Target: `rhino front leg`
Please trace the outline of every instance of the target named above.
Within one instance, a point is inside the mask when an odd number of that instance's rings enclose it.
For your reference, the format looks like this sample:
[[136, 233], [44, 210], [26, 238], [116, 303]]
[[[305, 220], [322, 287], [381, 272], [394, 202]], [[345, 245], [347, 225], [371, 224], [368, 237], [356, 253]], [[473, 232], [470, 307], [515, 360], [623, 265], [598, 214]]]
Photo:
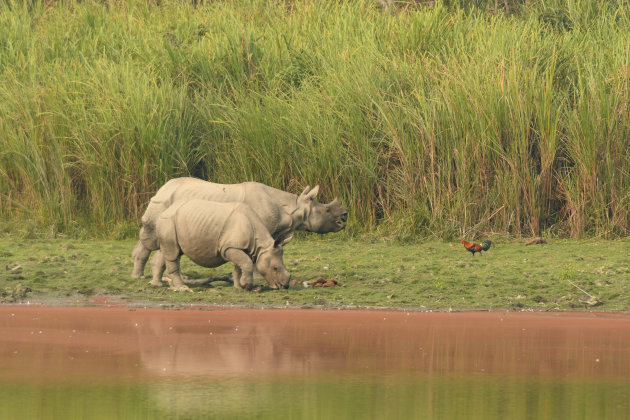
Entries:
[[131, 255], [134, 261], [134, 267], [131, 276], [135, 278], [144, 278], [144, 271], [145, 265], [150, 255], [151, 251], [144, 246], [141, 241], [139, 241], [134, 248]]
[[151, 282], [149, 284], [153, 286], [160, 287], [162, 286], [162, 277], [164, 272], [166, 268], [164, 257], [161, 251], [159, 249], [153, 256], [151, 260], [152, 278]]
[[241, 288], [240, 283], [240, 279], [242, 275], [242, 272], [239, 266], [235, 265], [234, 264], [234, 269], [232, 275], [233, 283], [235, 287], [240, 289]]
[[235, 266], [233, 275], [234, 287], [241, 289], [251, 290], [253, 287], [253, 277], [254, 265], [250, 257], [246, 253], [239, 249], [231, 248], [225, 252], [226, 259], [232, 262]]

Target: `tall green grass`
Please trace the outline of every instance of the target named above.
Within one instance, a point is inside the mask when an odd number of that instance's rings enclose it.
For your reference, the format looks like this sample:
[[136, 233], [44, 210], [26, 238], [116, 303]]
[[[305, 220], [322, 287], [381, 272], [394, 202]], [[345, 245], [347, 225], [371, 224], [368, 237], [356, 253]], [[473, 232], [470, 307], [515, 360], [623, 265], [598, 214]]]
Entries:
[[444, 237], [498, 233], [516, 235], [551, 233], [576, 237], [629, 235], [630, 224], [630, 7], [622, 0], [419, 2], [383, 8], [372, 2], [261, 1], [195, 2], [169, 1], [126, 1], [98, 2], [3, 2], [0, 6], [0, 216], [12, 230], [31, 225], [52, 233], [85, 231], [108, 236], [136, 224], [150, 196], [170, 177], [191, 175], [226, 183], [255, 180], [297, 193], [306, 184], [322, 183], [323, 200], [339, 195], [350, 211], [353, 229], [378, 229], [397, 236], [432, 235]]

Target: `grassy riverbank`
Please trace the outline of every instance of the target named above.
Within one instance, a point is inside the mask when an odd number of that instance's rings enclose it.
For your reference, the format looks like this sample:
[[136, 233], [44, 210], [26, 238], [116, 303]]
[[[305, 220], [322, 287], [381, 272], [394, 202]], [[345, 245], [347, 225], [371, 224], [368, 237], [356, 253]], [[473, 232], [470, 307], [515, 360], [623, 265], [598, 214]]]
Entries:
[[447, 238], [493, 232], [519, 236], [548, 231], [554, 235], [612, 237], [627, 236], [630, 230], [630, 12], [626, 1], [439, 1], [393, 10], [378, 9], [376, 2], [264, 1], [249, 0], [200, 2], [107, 1], [2, 2], [0, 10], [0, 229], [111, 237], [133, 234], [148, 199], [168, 178], [190, 174], [219, 182], [258, 181], [297, 193], [307, 184], [322, 183], [322, 200], [339, 195], [350, 210], [352, 232], [378, 228], [400, 238], [422, 235]]
[[[130, 279], [132, 264], [129, 254], [134, 241], [85, 241], [65, 239], [28, 241], [0, 238], [0, 295], [3, 302], [46, 301], [60, 303], [84, 303], [94, 296], [108, 296], [115, 300], [167, 304], [234, 304], [249, 307], [291, 306], [296, 307], [385, 307], [434, 310], [497, 309], [574, 310], [629, 311], [630, 266], [627, 258], [630, 241], [582, 240], [549, 240], [549, 244], [526, 246], [522, 243], [494, 238], [494, 245], [487, 253], [473, 257], [456, 242], [426, 242], [406, 244], [367, 237], [329, 237], [297, 238], [285, 248], [285, 263], [296, 281], [288, 290], [276, 291], [264, 287], [258, 292], [238, 291], [225, 281], [193, 287], [195, 293], [173, 293], [165, 287], [156, 289], [147, 285], [148, 279]], [[230, 273], [231, 263], [213, 270], [203, 269], [184, 259], [183, 271], [193, 279]], [[304, 288], [302, 282], [313, 282], [319, 277], [337, 280], [344, 287]], [[256, 284], [264, 286], [264, 279], [257, 279]]]

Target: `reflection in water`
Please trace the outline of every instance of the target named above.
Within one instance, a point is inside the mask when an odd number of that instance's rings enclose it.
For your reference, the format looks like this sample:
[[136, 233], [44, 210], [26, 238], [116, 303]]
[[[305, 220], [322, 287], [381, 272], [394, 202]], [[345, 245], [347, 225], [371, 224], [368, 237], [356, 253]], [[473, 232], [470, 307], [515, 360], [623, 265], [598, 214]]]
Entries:
[[40, 308], [0, 306], [0, 418], [38, 418], [64, 416], [83, 418], [237, 417], [334, 418], [627, 418], [630, 414], [630, 315], [566, 314], [493, 312], [457, 313], [414, 313], [383, 311], [249, 310], [171, 311], [116, 308]]

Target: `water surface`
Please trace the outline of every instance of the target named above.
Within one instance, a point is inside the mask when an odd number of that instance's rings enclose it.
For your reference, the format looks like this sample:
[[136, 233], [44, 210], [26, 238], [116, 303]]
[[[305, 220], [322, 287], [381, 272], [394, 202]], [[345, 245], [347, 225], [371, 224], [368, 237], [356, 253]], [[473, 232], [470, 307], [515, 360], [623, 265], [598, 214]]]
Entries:
[[549, 418], [619, 419], [630, 417], [630, 318], [627, 314], [494, 312], [428, 313], [396, 311], [322, 310], [245, 310], [206, 308], [176, 311], [153, 308], [0, 306], [0, 418], [314, 418], [355, 418], [514, 419]]

